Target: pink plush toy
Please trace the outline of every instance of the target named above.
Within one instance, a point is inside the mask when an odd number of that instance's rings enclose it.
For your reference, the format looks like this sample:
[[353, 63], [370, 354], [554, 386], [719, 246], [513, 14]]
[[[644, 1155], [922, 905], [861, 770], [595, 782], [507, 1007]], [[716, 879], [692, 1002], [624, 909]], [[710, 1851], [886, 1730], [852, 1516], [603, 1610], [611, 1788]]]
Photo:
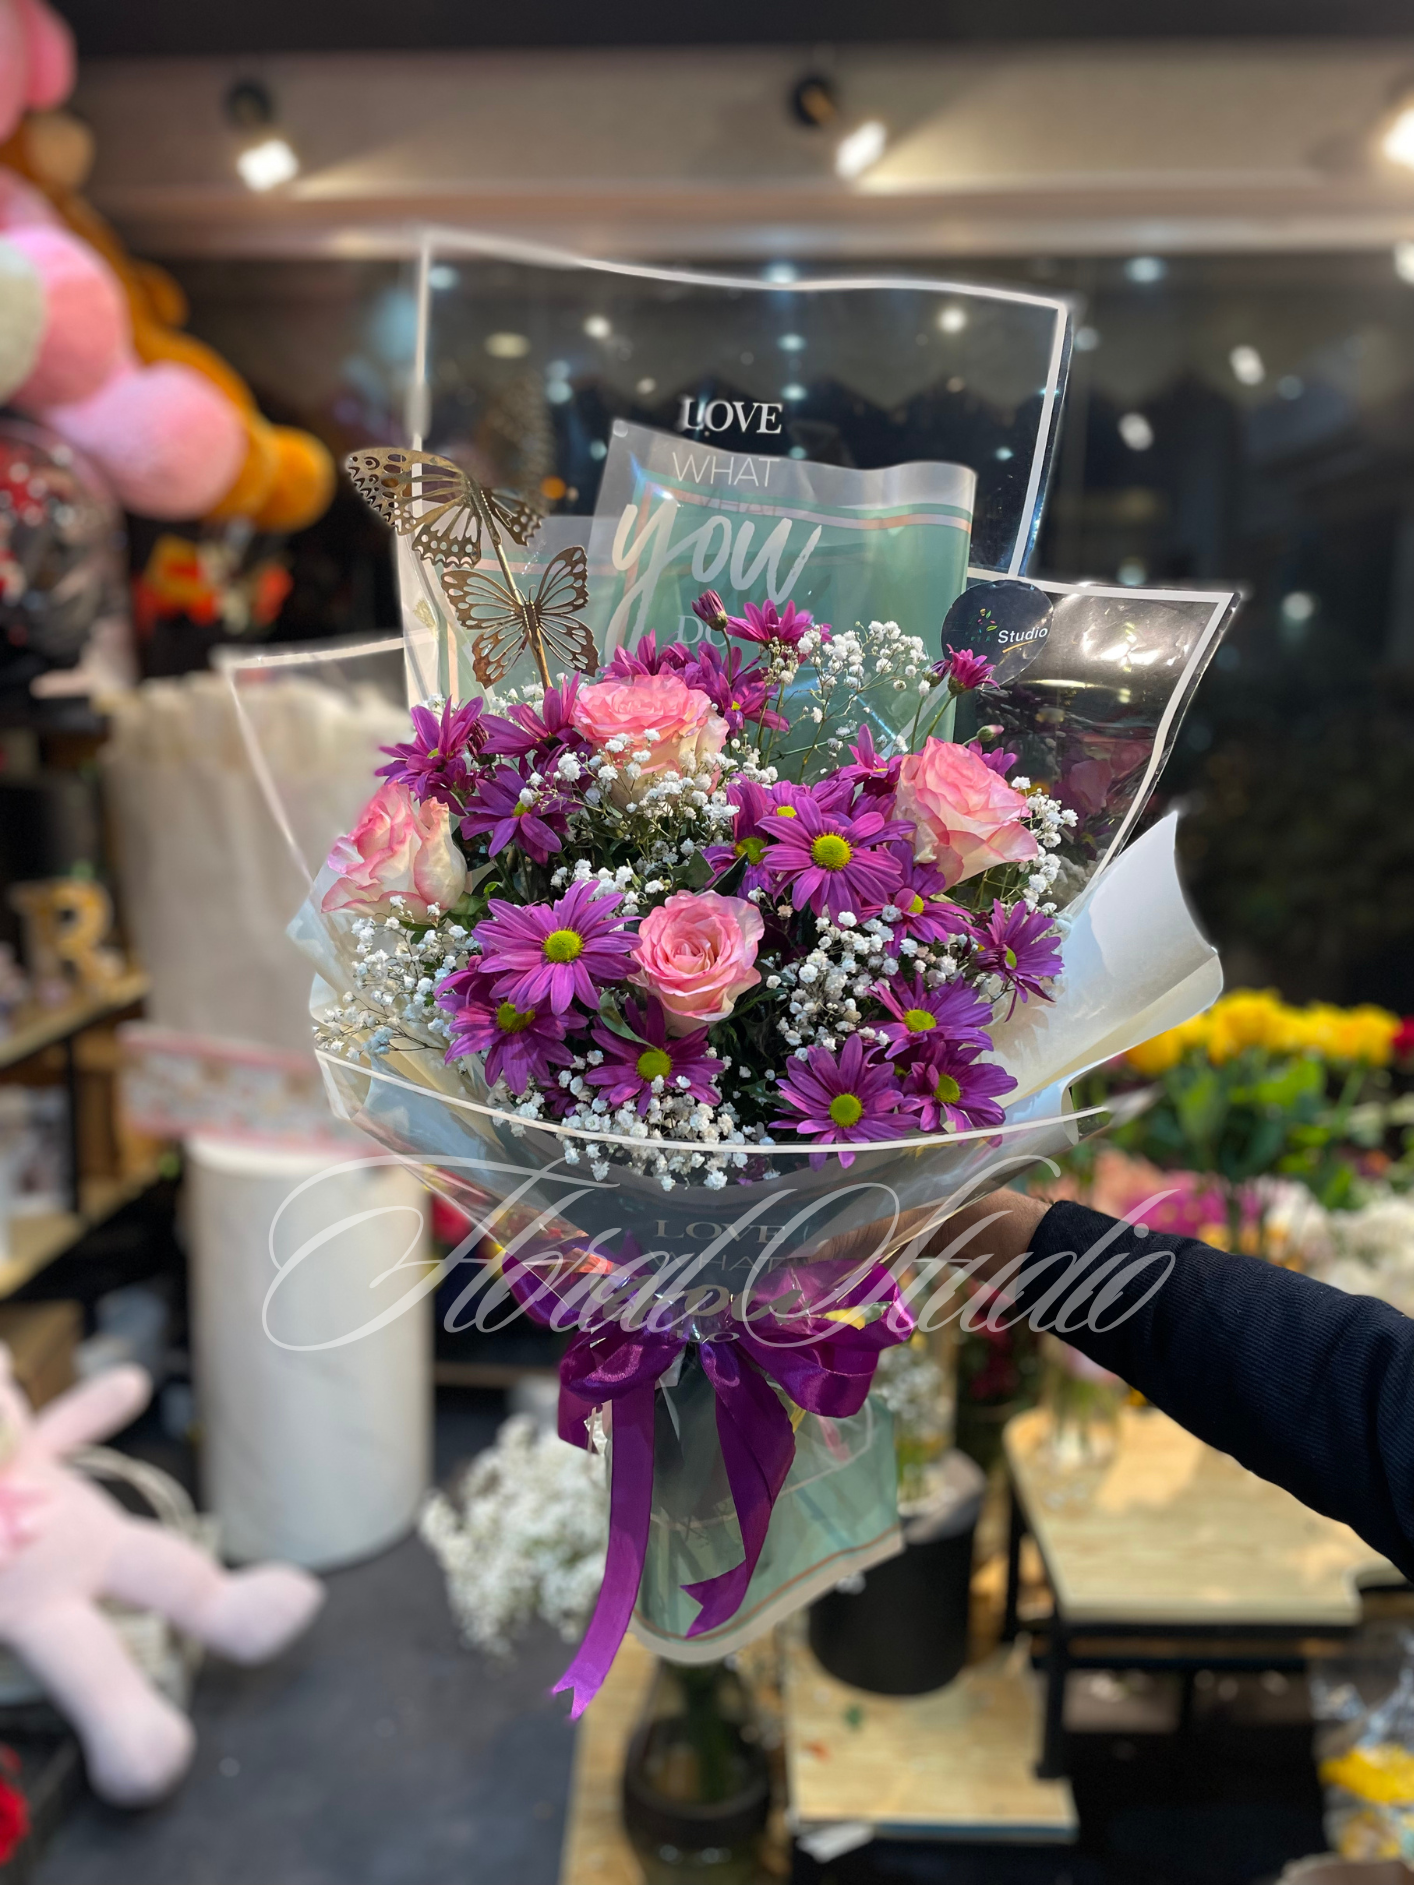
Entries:
[[277, 1564], [228, 1573], [199, 1548], [153, 1521], [132, 1517], [92, 1482], [63, 1464], [63, 1455], [125, 1426], [147, 1404], [152, 1382], [140, 1367], [118, 1367], [67, 1393], [33, 1416], [11, 1373], [9, 1350], [0, 1345], [0, 1639], [19, 1655], [80, 1736], [93, 1789], [112, 1804], [137, 1807], [169, 1792], [188, 1768], [196, 1739], [189, 1720], [147, 1682], [95, 1600], [104, 1596], [157, 1612], [225, 1658], [252, 1664], [274, 1656], [305, 1629], [323, 1601], [322, 1585], [302, 1570]]
[[[162, 521], [194, 518], [211, 509], [233, 485], [249, 450], [246, 425], [235, 407], [212, 382], [177, 361], [139, 365], [133, 351], [127, 301], [115, 274], [93, 248], [63, 227], [48, 200], [11, 173], [0, 170], [0, 229], [37, 271], [46, 301], [45, 328], [37, 359], [26, 382], [11, 394], [12, 401], [68, 438], [104, 471], [124, 508]], [[50, 109], [66, 98], [74, 82], [74, 44], [67, 25], [41, 0], [0, 0], [0, 141], [10, 136], [26, 109]], [[0, 305], [0, 330], [6, 326], [6, 310]]]
[[45, 421], [102, 467], [125, 510], [150, 518], [177, 520], [200, 516], [212, 508], [232, 485], [246, 456], [247, 434], [237, 411], [215, 386], [179, 362], [134, 363], [125, 344], [123, 365], [90, 397], [78, 404], [48, 407], [42, 414]]
[[120, 284], [93, 250], [56, 226], [35, 225], [10, 228], [8, 240], [31, 261], [42, 281], [46, 305], [46, 322], [37, 360], [27, 380], [10, 395], [10, 403], [37, 416], [44, 408], [87, 400], [120, 368], [126, 348], [128, 319]]
[[7, 137], [26, 109], [47, 110], [61, 104], [74, 84], [74, 48], [72, 35], [65, 21], [40, 0], [8, 0], [0, 13], [0, 122]]

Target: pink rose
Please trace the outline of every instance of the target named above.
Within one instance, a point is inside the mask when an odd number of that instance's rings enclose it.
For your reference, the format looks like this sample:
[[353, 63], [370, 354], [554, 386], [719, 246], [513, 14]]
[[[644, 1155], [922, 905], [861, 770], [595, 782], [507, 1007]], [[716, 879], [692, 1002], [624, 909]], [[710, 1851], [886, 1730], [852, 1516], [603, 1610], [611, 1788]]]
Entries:
[[[678, 673], [666, 671], [657, 674], [596, 683], [579, 688], [572, 712], [573, 723], [598, 751], [605, 752], [611, 741], [624, 743], [607, 755], [620, 771], [611, 788], [611, 796], [621, 806], [641, 797], [656, 776], [671, 770], [685, 776], [699, 774], [721, 750], [727, 737], [727, 725], [705, 693], [687, 686]], [[635, 752], [648, 753], [635, 780], [624, 778], [623, 770]]]
[[934, 863], [942, 870], [948, 888], [995, 865], [1026, 861], [1039, 855], [1037, 840], [1022, 822], [1028, 805], [1025, 796], [1004, 782], [964, 745], [928, 738], [921, 752], [906, 756], [901, 764], [896, 799], [896, 815], [915, 822], [914, 848], [917, 859]]
[[407, 915], [425, 919], [432, 903], [444, 912], [459, 899], [466, 880], [466, 863], [452, 836], [448, 807], [435, 800], [418, 801], [405, 785], [389, 780], [370, 800], [353, 829], [335, 841], [326, 863], [340, 874], [324, 895], [321, 907], [325, 912], [346, 910], [361, 914], [386, 913], [391, 896], [402, 895]]
[[696, 893], [680, 890], [642, 920], [634, 953], [641, 971], [628, 979], [653, 994], [664, 1009], [669, 1033], [680, 1036], [729, 1017], [739, 996], [762, 979], [753, 965], [764, 928], [762, 917], [751, 902], [707, 891]]

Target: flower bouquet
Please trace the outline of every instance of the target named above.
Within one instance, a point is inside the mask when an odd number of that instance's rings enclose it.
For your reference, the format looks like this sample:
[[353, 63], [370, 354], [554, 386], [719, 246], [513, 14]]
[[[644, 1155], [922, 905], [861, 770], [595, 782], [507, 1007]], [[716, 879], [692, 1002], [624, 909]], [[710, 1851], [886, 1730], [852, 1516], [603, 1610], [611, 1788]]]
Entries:
[[[879, 1354], [940, 1314], [950, 1292], [929, 1249], [961, 1197], [1075, 1141], [1069, 1080], [1211, 1001], [1221, 980], [1178, 890], [1171, 819], [1119, 852], [1234, 598], [1114, 592], [948, 577], [932, 618], [835, 621], [779, 592], [759, 564], [756, 595], [701, 590], [687, 615], [635, 627], [622, 606], [626, 563], [565, 542], [537, 569], [535, 506], [434, 453], [368, 450], [349, 469], [414, 561], [416, 619], [436, 623], [438, 691], [418, 701], [362, 818], [334, 847], [292, 932], [316, 964], [315, 1036], [335, 1110], [420, 1165], [473, 1221], [457, 1315], [530, 1314], [576, 1334], [562, 1365], [561, 1433], [582, 1445], [611, 1425], [611, 1524], [604, 1588], [565, 1683], [585, 1706], [628, 1625], [679, 1660], [713, 1660], [834, 1582], [899, 1549], [888, 1409], [868, 1393]], [[617, 427], [602, 490], [624, 490], [612, 458], [648, 449]], [[868, 555], [886, 604], [889, 566], [871, 537]], [[1076, 779], [1091, 740], [1109, 756]], [[910, 550], [910, 596], [925, 549]]]

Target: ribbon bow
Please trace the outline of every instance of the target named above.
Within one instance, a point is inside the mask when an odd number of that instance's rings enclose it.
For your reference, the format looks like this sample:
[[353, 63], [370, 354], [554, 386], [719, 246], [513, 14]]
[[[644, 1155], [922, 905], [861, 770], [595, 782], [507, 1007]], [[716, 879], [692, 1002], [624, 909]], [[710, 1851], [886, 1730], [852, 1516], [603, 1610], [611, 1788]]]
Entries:
[[[718, 1628], [736, 1614], [765, 1544], [772, 1511], [795, 1457], [794, 1424], [772, 1382], [801, 1410], [839, 1419], [858, 1412], [866, 1399], [881, 1350], [909, 1339], [914, 1323], [888, 1270], [874, 1264], [835, 1294], [838, 1266], [822, 1265], [816, 1278], [808, 1270], [767, 1282], [747, 1320], [723, 1323], [720, 1331], [696, 1338], [700, 1363], [714, 1391], [716, 1426], [743, 1544], [742, 1563], [713, 1577], [682, 1587], [703, 1606], [687, 1634], [694, 1637]], [[590, 1414], [607, 1403], [613, 1408], [609, 1536], [603, 1583], [588, 1630], [571, 1666], [552, 1691], [574, 1690], [571, 1719], [577, 1719], [598, 1691], [628, 1627], [646, 1560], [653, 1487], [655, 1394], [660, 1380], [694, 1338], [613, 1325], [577, 1334], [560, 1362], [559, 1437], [584, 1448]], [[515, 1292], [531, 1313], [546, 1319], [518, 1288]]]

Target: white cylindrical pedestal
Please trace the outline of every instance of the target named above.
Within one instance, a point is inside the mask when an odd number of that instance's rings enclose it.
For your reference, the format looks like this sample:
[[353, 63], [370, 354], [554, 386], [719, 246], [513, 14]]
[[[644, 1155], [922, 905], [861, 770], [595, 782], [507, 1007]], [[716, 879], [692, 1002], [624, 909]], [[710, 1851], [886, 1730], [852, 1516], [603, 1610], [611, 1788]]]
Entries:
[[[194, 1378], [201, 1432], [204, 1504], [220, 1519], [222, 1553], [238, 1561], [277, 1558], [323, 1570], [375, 1553], [409, 1530], [428, 1482], [430, 1457], [430, 1303], [417, 1289], [425, 1273], [424, 1191], [405, 1170], [373, 1160], [340, 1173], [349, 1156], [277, 1150], [197, 1135], [187, 1145]], [[271, 1253], [271, 1227], [282, 1204], [305, 1180], [314, 1180], [280, 1216]], [[341, 1341], [401, 1305], [384, 1326]]]

